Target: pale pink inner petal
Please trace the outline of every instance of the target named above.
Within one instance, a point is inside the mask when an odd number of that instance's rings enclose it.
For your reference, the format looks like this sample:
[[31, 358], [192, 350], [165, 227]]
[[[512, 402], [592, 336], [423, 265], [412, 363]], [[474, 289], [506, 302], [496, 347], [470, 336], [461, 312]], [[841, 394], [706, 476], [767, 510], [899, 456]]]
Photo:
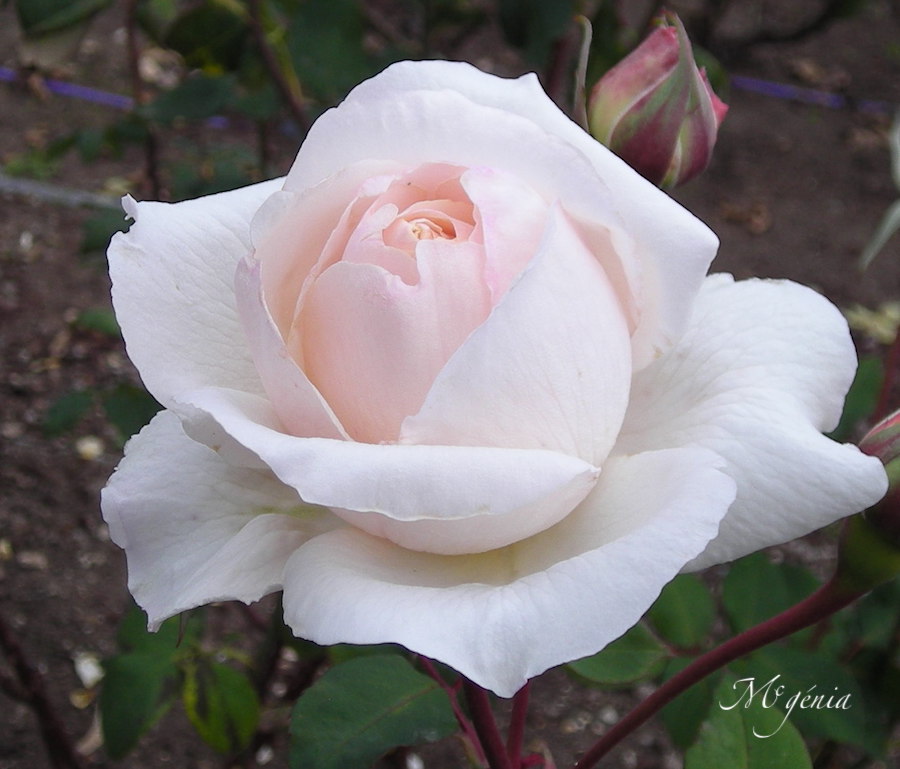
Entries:
[[[287, 336], [287, 348], [353, 439], [370, 442], [396, 441], [403, 418], [419, 410], [434, 380], [452, 354], [486, 318], [504, 290], [534, 253], [543, 223], [537, 195], [523, 187], [507, 203], [518, 212], [505, 230], [522, 230], [520, 238], [505, 252], [497, 245], [489, 270], [482, 241], [486, 228], [494, 238], [498, 216], [485, 193], [486, 212], [477, 211], [462, 179], [468, 169], [442, 164], [427, 164], [366, 186], [371, 195], [353, 199], [318, 263], [310, 270], [297, 301], [293, 322]], [[532, 235], [536, 240], [529, 245], [523, 241]]]
[[[435, 379], [459, 346], [479, 327], [534, 256], [546, 228], [548, 204], [536, 191], [502, 171], [432, 163], [401, 172], [391, 168], [362, 180], [355, 175], [327, 181], [302, 196], [290, 196], [283, 203], [281, 218], [267, 228], [268, 237], [255, 256], [261, 263], [264, 300], [284, 341], [282, 352], [299, 367], [313, 392], [320, 394], [340, 428], [352, 439], [368, 442], [396, 442], [403, 419], [419, 411]], [[293, 219], [308, 220], [302, 208], [320, 193], [329, 198], [328, 205], [312, 200], [327, 216], [332, 228], [328, 235], [320, 228], [308, 242]], [[288, 419], [294, 404], [275, 404], [292, 433], [301, 434], [306, 416]], [[267, 388], [273, 398], [292, 388]], [[342, 197], [342, 209], [332, 197]]]
[[257, 213], [252, 222], [252, 240], [255, 249], [249, 261], [261, 263], [261, 278], [268, 312], [283, 336], [290, 328], [304, 283], [323, 261], [339, 259], [344, 243], [367, 206], [349, 205], [360, 196], [370, 199], [384, 190], [391, 181], [396, 165], [380, 161], [365, 161], [348, 166], [343, 171], [302, 193], [282, 192], [274, 194]]
[[349, 434], [358, 441], [377, 442], [396, 440], [403, 417], [418, 411], [434, 379], [455, 349], [490, 313], [490, 301], [480, 276], [484, 260], [478, 244], [435, 241], [421, 241], [419, 267], [422, 277], [418, 284], [411, 286], [376, 265], [341, 262], [326, 270], [308, 293], [298, 324], [303, 341], [306, 374], [328, 401]]
[[531, 260], [540, 244], [547, 221], [548, 203], [532, 189], [509, 174], [494, 169], [481, 167], [468, 169], [461, 177], [460, 182], [474, 205], [476, 221], [473, 237], [484, 244], [486, 257], [485, 278], [495, 305], [503, 295], [514, 279]]

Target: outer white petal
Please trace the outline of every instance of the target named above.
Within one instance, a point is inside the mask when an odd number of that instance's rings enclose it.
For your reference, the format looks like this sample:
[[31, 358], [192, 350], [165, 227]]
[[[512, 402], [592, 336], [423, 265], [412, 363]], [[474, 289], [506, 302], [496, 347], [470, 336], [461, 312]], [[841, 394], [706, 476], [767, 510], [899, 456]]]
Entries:
[[613, 446], [627, 407], [631, 370], [629, 338], [624, 315], [605, 273], [563, 215], [557, 208], [552, 214], [537, 255], [487, 319], [453, 355], [438, 376], [419, 413], [404, 422], [400, 441], [413, 443], [548, 449], [578, 456], [593, 464], [601, 464]]
[[288, 430], [299, 435], [335, 438], [347, 438], [346, 432], [330, 406], [288, 352], [284, 340], [267, 308], [262, 288], [260, 262], [241, 260], [236, 268], [235, 287], [238, 312], [242, 315], [244, 328], [259, 375], [270, 399]]
[[726, 472], [738, 482], [738, 496], [717, 537], [692, 567], [700, 568], [798, 537], [871, 505], [885, 493], [886, 479], [880, 461], [863, 455], [855, 446], [835, 443], [820, 433], [835, 428], [857, 363], [846, 323], [835, 307], [810, 289], [785, 281], [733, 281], [730, 276], [716, 275], [709, 278], [700, 293], [689, 331], [670, 354], [635, 378], [629, 410], [615, 452], [624, 454], [675, 446], [698, 445], [714, 450], [727, 460]]
[[[635, 367], [642, 367], [667, 350], [682, 333], [694, 298], [718, 246], [718, 240], [707, 227], [568, 119], [542, 90], [534, 74], [513, 81], [492, 76], [463, 63], [435, 62], [399, 62], [353, 90], [342, 105], [322, 116], [311, 131], [286, 182], [297, 189], [312, 185], [341, 169], [344, 149], [350, 144], [360, 156], [437, 159], [434, 154], [457, 152], [459, 144], [470, 147], [455, 161], [470, 164], [465, 155], [482, 165], [502, 167], [519, 174], [541, 192], [554, 188], [568, 210], [588, 222], [608, 223], [610, 214], [615, 214], [616, 225], [635, 240], [636, 252], [642, 264], [640, 305], [645, 309], [634, 337]], [[408, 115], [394, 117], [395, 105], [427, 103], [423, 93], [446, 95], [462, 94], [459, 105], [439, 107], [407, 125]], [[526, 138], [534, 130], [522, 131], [522, 138], [507, 138], [506, 131], [497, 129], [505, 112], [510, 117], [521, 117], [547, 135], [559, 138], [569, 149], [560, 151], [559, 144], [545, 139], [541, 148]], [[609, 191], [589, 194], [579, 175], [568, 176], [586, 160]], [[465, 106], [465, 101], [491, 108], [498, 117], [480, 116]], [[471, 121], [458, 121], [462, 114], [472, 114]], [[495, 147], [491, 138], [497, 138], [501, 146]]]
[[290, 556], [306, 540], [344, 524], [329, 512], [304, 505], [293, 490], [278, 481], [270, 472], [228, 466], [211, 450], [185, 436], [177, 416], [165, 410], [127, 444], [125, 456], [102, 494], [102, 508], [113, 540], [126, 551], [130, 590], [139, 604], [147, 611], [152, 627], [186, 609], [217, 600], [234, 599], [250, 602], [281, 588], [283, 567]]
[[285, 619], [298, 635], [325, 644], [395, 642], [451, 665], [472, 680], [502, 696], [511, 696], [530, 678], [553, 666], [594, 653], [634, 625], [663, 587], [711, 538], [734, 495], [734, 482], [713, 468], [721, 461], [708, 451], [683, 449], [610, 460], [596, 489], [579, 508], [556, 527], [517, 545], [479, 555], [449, 557], [410, 552], [353, 529], [331, 532], [307, 543], [292, 556], [285, 571]]
[[582, 459], [547, 450], [416, 445], [370, 444], [321, 438], [300, 438], [284, 433], [270, 404], [260, 398], [233, 391], [207, 389], [181, 396], [177, 409], [186, 421], [186, 432], [231, 460], [247, 463], [247, 456], [258, 458], [308, 503], [330, 507], [359, 526], [411, 548], [455, 553], [484, 550], [528, 536], [557, 522], [585, 497], [595, 484], [600, 470]]
[[150, 202], [138, 203], [127, 197], [124, 203], [127, 214], [136, 220], [128, 233], [115, 235], [108, 252], [114, 306], [130, 357], [139, 370], [147, 389], [164, 405], [170, 405], [173, 394], [212, 384], [254, 392], [262, 391], [236, 311], [233, 281], [236, 264], [251, 251], [250, 222], [260, 205], [282, 185], [279, 179], [233, 191], [175, 204]]

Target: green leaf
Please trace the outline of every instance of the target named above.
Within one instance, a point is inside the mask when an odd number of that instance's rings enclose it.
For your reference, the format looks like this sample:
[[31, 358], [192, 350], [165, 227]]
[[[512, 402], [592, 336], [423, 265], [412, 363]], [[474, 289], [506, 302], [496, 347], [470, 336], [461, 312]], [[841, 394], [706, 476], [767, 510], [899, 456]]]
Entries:
[[153, 653], [135, 652], [117, 655], [104, 661], [103, 665], [105, 673], [99, 702], [104, 742], [108, 753], [112, 759], [121, 759], [136, 745], [139, 739], [169, 708], [174, 700], [173, 692], [178, 670], [170, 658]]
[[745, 687], [727, 675], [716, 689], [709, 717], [702, 725], [696, 741], [685, 754], [685, 769], [795, 769], [811, 769], [812, 764], [802, 738], [792, 724], [774, 704], [765, 705], [758, 692], [752, 701], [741, 695]]
[[[715, 674], [705, 677], [683, 692], [660, 711], [660, 717], [674, 743], [683, 750], [693, 743], [697, 737], [702, 723], [706, 718], [712, 705], [714, 692], [720, 676]], [[664, 680], [668, 680], [693, 661], [685, 658], [677, 658], [670, 661], [664, 673]]]
[[44, 416], [42, 426], [44, 434], [49, 437], [55, 437], [73, 429], [78, 422], [84, 417], [93, 404], [94, 393], [89, 390], [73, 390], [64, 394], [51, 404]]
[[89, 308], [80, 312], [74, 322], [75, 326], [82, 329], [98, 332], [108, 336], [117, 338], [121, 336], [121, 331], [115, 316], [112, 310], [105, 308]]
[[15, 7], [23, 33], [31, 38], [59, 31], [83, 22], [110, 4], [113, 0], [16, 0]]
[[75, 144], [83, 161], [91, 162], [97, 159], [103, 149], [106, 142], [106, 136], [105, 131], [99, 129], [88, 128], [77, 131], [75, 135]]
[[880, 358], [872, 357], [866, 357], [860, 359], [856, 373], [846, 398], [843, 412], [838, 427], [829, 435], [832, 439], [841, 442], [845, 442], [853, 438], [853, 432], [857, 425], [873, 413], [877, 405], [884, 377], [884, 367]]
[[458, 727], [446, 695], [435, 681], [419, 673], [401, 656], [362, 656], [330, 669], [301, 696], [294, 709], [291, 722], [292, 743], [289, 764], [292, 769], [366, 769], [382, 754], [394, 747], [435, 741], [455, 732]]
[[251, 173], [255, 160], [248, 154], [236, 149], [232, 151], [217, 153], [210, 157], [192, 157], [187, 161], [174, 164], [172, 168], [171, 188], [174, 198], [182, 200], [234, 189], [251, 184], [254, 180]]
[[700, 645], [709, 632], [715, 617], [715, 604], [707, 588], [699, 578], [691, 574], [685, 574], [677, 577], [665, 587], [660, 596], [650, 609], [648, 616], [649, 620], [663, 638], [679, 648], [692, 648]]
[[138, 0], [138, 21], [143, 31], [156, 43], [162, 43], [166, 33], [178, 16], [178, 0]]
[[[744, 731], [744, 724], [741, 712], [737, 710], [724, 710], [713, 706], [710, 716], [702, 725], [695, 743], [686, 751], [684, 765], [685, 769], [742, 769], [749, 769], [749, 754]], [[765, 769], [775, 769], [774, 766]]]
[[734, 563], [723, 583], [722, 599], [726, 614], [734, 630], [740, 632], [772, 617], [808, 596], [819, 586], [814, 576], [805, 569], [789, 564], [774, 565], [764, 553], [755, 553]]
[[270, 119], [278, 113], [280, 104], [277, 92], [271, 82], [265, 82], [254, 88], [250, 89], [246, 88], [239, 93], [235, 93], [229, 106], [234, 110], [254, 120], [258, 121]]
[[117, 232], [127, 231], [130, 226], [130, 222], [126, 220], [124, 212], [110, 209], [97, 212], [83, 222], [82, 233], [81, 252], [85, 254], [105, 252], [113, 235]]
[[900, 580], [894, 580], [878, 587], [855, 603], [852, 611], [842, 612], [834, 617], [835, 621], [841, 625], [845, 631], [848, 641], [854, 644], [889, 652], [893, 648], [895, 627], [900, 606]]
[[501, 25], [505, 36], [510, 43], [523, 50], [525, 58], [531, 66], [541, 70], [545, 68], [553, 43], [567, 32], [575, 14], [575, 3], [571, 0], [557, 0], [551, 3], [544, 0], [500, 0], [499, 7]]
[[10, 176], [21, 177], [43, 180], [49, 179], [56, 175], [59, 166], [58, 157], [53, 156], [45, 150], [37, 149], [30, 149], [20, 153], [12, 153], [7, 156], [3, 168], [4, 172]]
[[249, 39], [249, 28], [246, 22], [244, 4], [239, 2], [228, 2], [224, 0], [205, 0], [190, 7], [167, 24], [163, 47], [174, 49], [182, 56], [189, 67], [196, 68], [215, 74], [234, 71], [239, 66], [243, 52]]
[[147, 119], [164, 123], [170, 123], [176, 119], [199, 120], [213, 116], [223, 111], [232, 96], [236, 80], [231, 76], [210, 76], [198, 74], [188, 78], [171, 90], [164, 92], [152, 102], [140, 108], [140, 113]]
[[385, 62], [374, 62], [366, 55], [363, 44], [364, 25], [360, 4], [355, 0], [308, 0], [297, 9], [287, 30], [286, 44], [300, 82], [323, 103], [330, 104], [339, 100], [356, 84], [377, 72]]
[[161, 407], [152, 396], [143, 389], [129, 384], [121, 384], [104, 396], [102, 403], [106, 415], [111, 424], [116, 428], [123, 440], [136, 433], [151, 420]]
[[253, 686], [245, 675], [228, 666], [205, 659], [200, 659], [185, 667], [182, 696], [187, 716], [203, 740], [217, 751], [227, 754], [238, 752], [248, 746], [255, 732], [259, 719], [259, 699]]
[[147, 628], [147, 615], [133, 602], [120, 622], [117, 632], [117, 641], [119, 648], [125, 652], [136, 652], [172, 659], [180, 647], [192, 642], [199, 635], [202, 623], [199, 619], [199, 613], [184, 614], [169, 619], [162, 623], [157, 632], [150, 632]]
[[608, 685], [621, 685], [653, 677], [662, 670], [669, 655], [667, 651], [644, 625], [638, 624], [617, 640], [613, 642], [597, 654], [571, 663], [566, 666], [568, 670], [592, 683]]
[[327, 654], [333, 665], [338, 665], [356, 658], [367, 656], [394, 654], [398, 654], [403, 652], [402, 647], [391, 644], [363, 645], [344, 644], [337, 644], [327, 647]]

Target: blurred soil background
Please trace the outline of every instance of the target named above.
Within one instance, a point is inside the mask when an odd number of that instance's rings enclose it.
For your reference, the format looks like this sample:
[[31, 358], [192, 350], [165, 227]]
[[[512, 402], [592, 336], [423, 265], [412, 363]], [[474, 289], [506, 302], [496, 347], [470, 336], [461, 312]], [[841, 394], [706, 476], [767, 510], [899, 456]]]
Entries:
[[[147, 404], [135, 396], [137, 380], [117, 336], [108, 332], [109, 287], [102, 255], [113, 209], [77, 204], [76, 190], [114, 201], [126, 191], [148, 198], [145, 144], [123, 141], [119, 153], [102, 146], [51, 155], [46, 150], [75, 131], [88, 138], [124, 117], [116, 109], [53, 92], [35, 69], [22, 69], [21, 41], [12, 5], [0, 8], [0, 65], [24, 77], [0, 84], [0, 514], [0, 614], [6, 629], [41, 675], [47, 699], [89, 767], [222, 767], [230, 765], [198, 739], [178, 708], [147, 735], [135, 751], [119, 763], [108, 759], [98, 741], [95, 692], [78, 677], [76, 662], [115, 654], [117, 626], [128, 604], [123, 553], [110, 542], [98, 508], [99, 491], [118, 460], [129, 418]], [[811, 285], [845, 309], [860, 306], [877, 312], [857, 335], [862, 354], [882, 354], [890, 333], [872, 328], [887, 318], [882, 305], [900, 300], [900, 237], [893, 239], [865, 274], [857, 268], [858, 258], [888, 206], [899, 196], [890, 174], [887, 133], [893, 111], [900, 105], [900, 3], [871, 0], [846, 17], [811, 26], [824, 4], [813, 1], [706, 3], [671, 3], [682, 15], [694, 40], [706, 44], [728, 74], [840, 95], [845, 106], [830, 108], [732, 85], [723, 96], [730, 106], [710, 169], [674, 195], [718, 233], [723, 244], [713, 269], [745, 277], [789, 278]], [[160, 195], [171, 198], [204, 190], [197, 180], [227, 186], [229, 177], [259, 178], [259, 170], [240, 171], [258, 156], [259, 132], [249, 120], [236, 115], [223, 125], [174, 120], [159, 136]], [[647, 690], [605, 693], [574, 684], [564, 673], [554, 671], [536, 680], [528, 733], [545, 740], [562, 768]], [[45, 76], [121, 94], [131, 94], [125, 3], [113, 3], [45, 69]], [[512, 76], [529, 68], [523, 56], [504, 39], [493, 3], [483, 1], [480, 24], [436, 35], [433, 56], [466, 59], [486, 70]], [[50, 767], [35, 714], [11, 695], [13, 668], [0, 660], [0, 769]], [[640, 730], [607, 764], [634, 769], [677, 769], [682, 763], [660, 728]], [[301, 136], [297, 129], [273, 119], [265, 138], [267, 174], [286, 173]], [[145, 87], [157, 91], [185, 66], [142, 39]], [[833, 551], [831, 538], [813, 538], [778, 551], [778, 557], [799, 558], [826, 573]], [[376, 41], [381, 27], [404, 32], [407, 3], [372, 0], [368, 18]], [[465, 765], [459, 747], [451, 740], [419, 751], [427, 767], [439, 769]], [[258, 633], [238, 606], [216, 607], [211, 622], [229, 633]], [[287, 766], [283, 737], [245, 757], [243, 766]], [[850, 768], [858, 758], [838, 749], [825, 766]], [[709, 6], [730, 9], [712, 17]]]

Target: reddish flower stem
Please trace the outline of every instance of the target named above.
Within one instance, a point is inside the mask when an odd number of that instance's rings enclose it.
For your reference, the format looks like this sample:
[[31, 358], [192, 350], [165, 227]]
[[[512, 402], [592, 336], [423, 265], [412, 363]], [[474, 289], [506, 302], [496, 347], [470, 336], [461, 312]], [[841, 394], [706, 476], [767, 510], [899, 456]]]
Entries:
[[513, 700], [511, 718], [507, 738], [507, 753], [512, 769], [521, 769], [521, 754], [524, 737], [525, 723], [528, 705], [530, 682], [526, 683], [516, 694]]
[[575, 769], [588, 769], [594, 765], [624, 738], [650, 718], [675, 697], [710, 673], [739, 658], [765, 645], [822, 620], [859, 598], [864, 592], [849, 590], [841, 586], [835, 577], [806, 599], [772, 618], [743, 632], [696, 659], [687, 667], [660, 686], [656, 691], [630, 712], [589, 749], [575, 765]]
[[463, 687], [473, 724], [484, 751], [490, 769], [513, 769], [492, 711], [487, 692], [481, 687], [467, 679], [463, 678]]
[[418, 660], [427, 675], [437, 682], [446, 693], [457, 721], [465, 737], [472, 746], [480, 762], [485, 763], [487, 759], [478, 734], [473, 725], [460, 706], [457, 694], [457, 688], [449, 685], [443, 678], [440, 673], [429, 658], [418, 655]]

